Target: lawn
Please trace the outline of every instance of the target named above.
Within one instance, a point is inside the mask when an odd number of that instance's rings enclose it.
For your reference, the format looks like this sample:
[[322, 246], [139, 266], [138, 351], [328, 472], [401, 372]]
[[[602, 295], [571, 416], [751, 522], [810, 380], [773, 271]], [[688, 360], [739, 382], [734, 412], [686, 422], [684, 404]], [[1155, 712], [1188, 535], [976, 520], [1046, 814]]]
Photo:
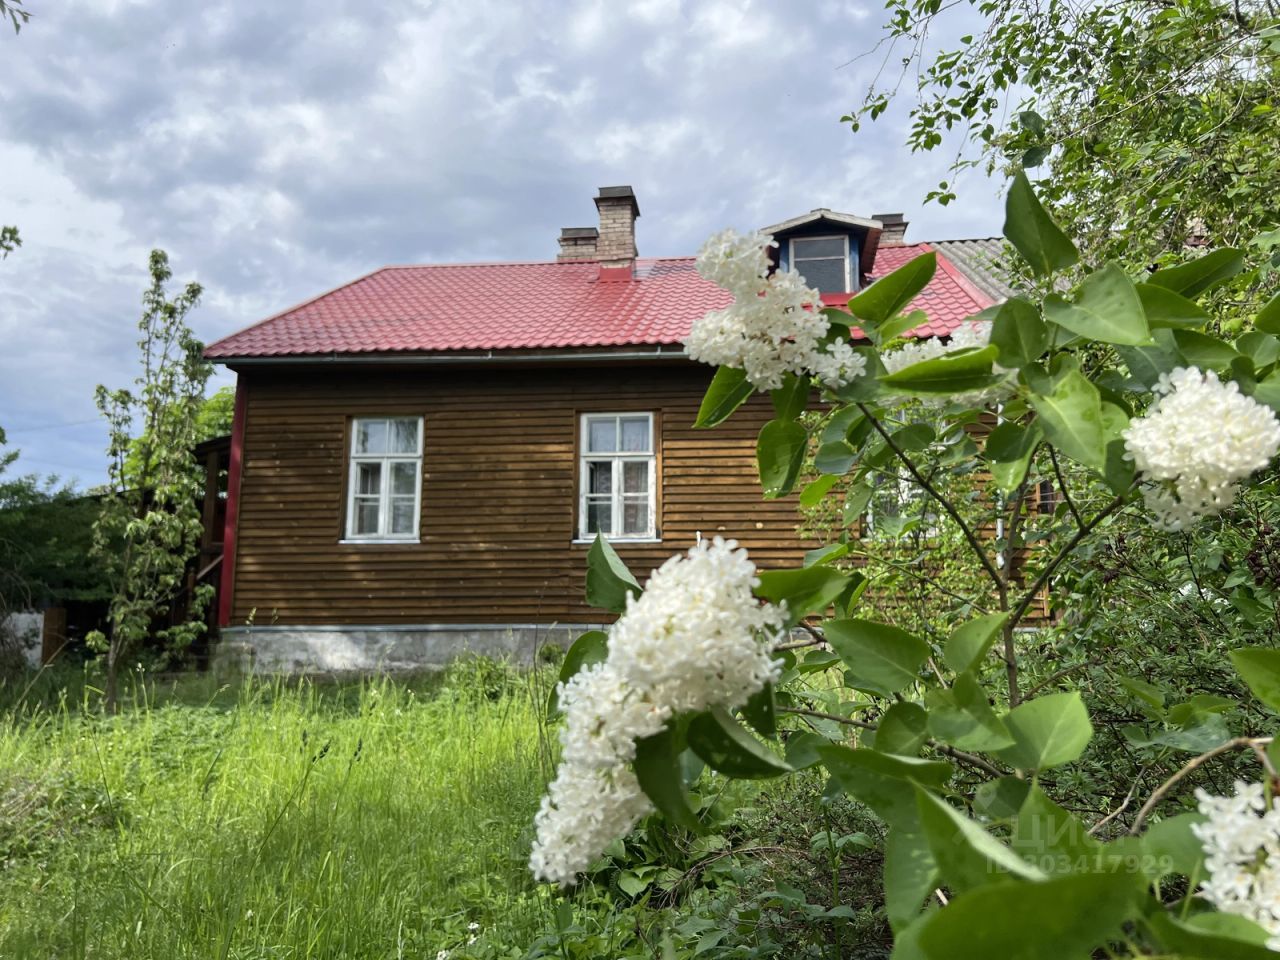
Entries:
[[107, 719], [84, 703], [94, 697], [77, 684], [61, 696], [45, 681], [42, 706], [31, 707], [32, 693], [0, 723], [0, 957], [133, 958], [381, 958], [489, 955], [531, 942], [553, 922], [552, 898], [532, 885], [525, 867], [531, 822], [552, 762], [539, 718], [546, 676], [512, 673], [482, 662], [415, 684], [382, 680], [326, 685], [256, 682], [233, 688], [199, 677], [166, 684], [135, 685], [121, 717]]

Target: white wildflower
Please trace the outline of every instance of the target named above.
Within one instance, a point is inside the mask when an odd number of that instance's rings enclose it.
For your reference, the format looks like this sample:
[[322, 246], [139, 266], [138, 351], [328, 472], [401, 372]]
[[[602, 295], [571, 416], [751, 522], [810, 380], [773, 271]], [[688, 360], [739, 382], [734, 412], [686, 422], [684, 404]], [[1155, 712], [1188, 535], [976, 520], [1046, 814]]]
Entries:
[[770, 654], [783, 632], [785, 607], [759, 603], [752, 591], [759, 583], [754, 566], [735, 542], [718, 538], [699, 541], [686, 555], [673, 557], [652, 573], [641, 599], [630, 598], [626, 610], [611, 630], [607, 660], [584, 669], [558, 688], [559, 701], [567, 719], [561, 731], [562, 762], [535, 819], [536, 837], [529, 863], [536, 878], [569, 886], [597, 858], [609, 842], [626, 833], [652, 809], [628, 763], [634, 760], [637, 741], [659, 733], [674, 713], [718, 706], [735, 709], [779, 675], [780, 665]]
[[1155, 388], [1160, 397], [1145, 416], [1133, 420], [1123, 434], [1127, 453], [1144, 479], [1144, 501], [1154, 515], [1153, 523], [1164, 530], [1183, 530], [1202, 517], [1216, 515], [1233, 502], [1241, 480], [1269, 464], [1280, 448], [1280, 422], [1269, 408], [1240, 393], [1236, 382], [1221, 383], [1215, 374], [1189, 366], [1161, 376]]
[[844, 340], [823, 344], [831, 326], [822, 312], [821, 296], [793, 269], [769, 273], [772, 266], [766, 249], [777, 244], [771, 238], [758, 233], [741, 234], [728, 230], [710, 237], [699, 253], [696, 266], [701, 275], [732, 293], [736, 302], [726, 309], [709, 312], [695, 323], [685, 345], [690, 358], [697, 361], [742, 369], [751, 383], [760, 390], [780, 388], [787, 373], [815, 377], [832, 387], [846, 383], [865, 372], [866, 360]]
[[1260, 925], [1271, 935], [1267, 945], [1273, 950], [1280, 950], [1280, 807], [1275, 799], [1266, 799], [1263, 785], [1236, 781], [1234, 796], [1214, 797], [1202, 790], [1196, 790], [1200, 813], [1208, 819], [1205, 823], [1193, 825], [1191, 829], [1203, 847], [1208, 878], [1201, 884], [1200, 893], [1220, 911], [1243, 916]]
[[[912, 341], [882, 354], [880, 359], [887, 372], [892, 374], [915, 364], [967, 348], [984, 347], [989, 344], [992, 323], [980, 321], [968, 321], [956, 328], [945, 341], [938, 337]], [[1010, 386], [1006, 383], [998, 383], [984, 389], [964, 392], [948, 397], [922, 398], [922, 402], [928, 405], [940, 405], [947, 402], [957, 402], [973, 406], [984, 405], [1007, 395]], [[993, 371], [997, 373], [1010, 372], [997, 365], [993, 365]]]

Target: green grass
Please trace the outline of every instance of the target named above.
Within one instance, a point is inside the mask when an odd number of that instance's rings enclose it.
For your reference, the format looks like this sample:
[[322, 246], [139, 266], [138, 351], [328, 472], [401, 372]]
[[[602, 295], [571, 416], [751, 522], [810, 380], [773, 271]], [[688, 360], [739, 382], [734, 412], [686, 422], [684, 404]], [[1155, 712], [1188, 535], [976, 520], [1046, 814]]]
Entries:
[[[533, 818], [552, 760], [539, 717], [546, 687], [545, 674], [514, 674], [482, 664], [458, 667], [439, 678], [410, 685], [383, 679], [341, 686], [255, 682], [229, 689], [200, 677], [160, 686], [137, 686], [120, 717], [106, 719], [92, 707], [92, 689], [43, 679], [14, 706], [15, 691], [2, 691], [10, 703], [0, 722], [0, 957], [117, 958], [432, 958], [447, 949], [454, 957], [508, 955], [554, 925], [550, 892], [534, 887], [525, 865]], [[471, 923], [479, 924], [479, 944], [466, 948]]]

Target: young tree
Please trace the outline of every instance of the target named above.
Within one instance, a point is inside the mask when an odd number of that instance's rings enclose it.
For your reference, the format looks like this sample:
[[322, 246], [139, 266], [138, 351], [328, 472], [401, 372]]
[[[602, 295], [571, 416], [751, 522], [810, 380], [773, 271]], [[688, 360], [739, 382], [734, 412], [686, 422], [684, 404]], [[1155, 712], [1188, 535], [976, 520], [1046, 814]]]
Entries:
[[[1239, 248], [1276, 226], [1274, 198], [1280, 188], [1280, 110], [1275, 100], [1280, 78], [1280, 8], [1271, 0], [1128, 0], [1082, 4], [1067, 0], [980, 0], [943, 4], [930, 0], [891, 0], [883, 45], [901, 68], [879, 78], [862, 103], [845, 118], [855, 128], [882, 115], [896, 99], [909, 99], [911, 122], [906, 142], [914, 151], [951, 147], [950, 133], [964, 137], [953, 170], [1048, 167], [1041, 194], [1054, 203], [1080, 248], [1099, 260], [1114, 259], [1138, 267], [1181, 258], [1184, 243]], [[942, 182], [929, 196], [945, 203], [955, 196], [956, 181]], [[961, 34], [955, 46], [937, 51], [931, 37]]]
[[197, 549], [201, 530], [198, 475], [189, 466], [205, 387], [212, 369], [186, 322], [187, 313], [197, 304], [202, 289], [194, 282], [172, 300], [165, 289], [172, 274], [166, 253], [157, 249], [150, 254], [151, 286], [144, 296], [140, 329], [141, 373], [136, 380], [137, 390], [97, 388], [96, 401], [109, 426], [109, 481], [95, 532], [95, 552], [114, 587], [109, 616], [111, 635], [92, 638], [106, 656], [106, 705], [109, 712], [116, 710], [118, 665], [151, 634], [170, 649], [186, 648], [205, 628], [200, 616], [212, 590], [198, 587], [185, 622], [153, 629], [182, 587], [186, 565]]

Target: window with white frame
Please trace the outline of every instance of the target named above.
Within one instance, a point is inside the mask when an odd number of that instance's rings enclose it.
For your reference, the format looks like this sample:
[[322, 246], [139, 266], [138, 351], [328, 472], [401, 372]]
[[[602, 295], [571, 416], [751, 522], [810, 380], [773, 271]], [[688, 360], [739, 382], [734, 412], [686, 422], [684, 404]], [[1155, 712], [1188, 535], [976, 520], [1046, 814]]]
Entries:
[[420, 510], [423, 421], [421, 417], [362, 417], [353, 419], [348, 492], [346, 533], [348, 539], [379, 540], [415, 540], [418, 536]]
[[850, 292], [848, 236], [839, 235], [829, 236], [797, 238], [791, 240], [791, 265], [805, 280], [812, 287], [822, 292]]
[[579, 533], [581, 539], [592, 539], [600, 532], [610, 539], [649, 539], [655, 537], [655, 457], [652, 413], [590, 413], [581, 417]]

